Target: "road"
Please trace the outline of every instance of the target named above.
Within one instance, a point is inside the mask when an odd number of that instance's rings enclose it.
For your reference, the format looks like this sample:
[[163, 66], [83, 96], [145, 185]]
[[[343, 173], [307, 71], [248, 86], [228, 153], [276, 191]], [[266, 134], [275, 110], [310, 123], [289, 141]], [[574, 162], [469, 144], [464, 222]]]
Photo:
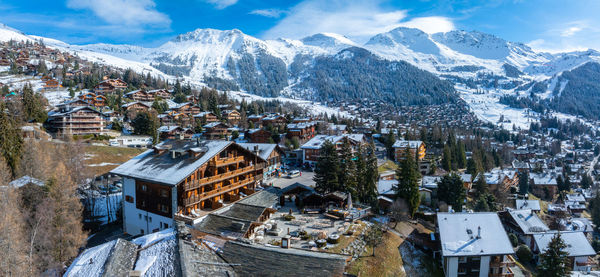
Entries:
[[315, 182], [313, 181], [314, 173], [315, 172], [301, 171], [301, 176], [296, 177], [291, 179], [284, 177], [272, 179], [267, 181], [267, 183], [271, 183], [275, 186], [280, 188], [284, 188], [288, 186], [297, 182], [314, 188]]

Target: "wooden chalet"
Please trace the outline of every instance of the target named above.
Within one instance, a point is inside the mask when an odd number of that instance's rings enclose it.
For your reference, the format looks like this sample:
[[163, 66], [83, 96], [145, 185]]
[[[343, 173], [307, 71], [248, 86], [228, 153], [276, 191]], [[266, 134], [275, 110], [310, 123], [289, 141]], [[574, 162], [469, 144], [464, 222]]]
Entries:
[[258, 129], [253, 129], [249, 130], [245, 133], [245, 137], [249, 142], [256, 143], [268, 143], [270, 142], [272, 137], [272, 133], [266, 130], [256, 128]]
[[143, 102], [135, 101], [136, 102], [132, 102], [122, 105], [122, 109], [126, 112], [134, 112], [139, 113], [137, 112], [147, 111], [151, 109], [151, 106]]
[[199, 119], [201, 122], [210, 123], [219, 121], [217, 117], [214, 113], [207, 111], [205, 112], [201, 112], [192, 116], [196, 119]]
[[230, 125], [236, 125], [240, 122], [241, 118], [241, 114], [238, 111], [234, 110], [223, 110], [222, 113], [222, 118], [226, 120]]
[[104, 95], [114, 93], [117, 91], [121, 91], [127, 88], [127, 83], [123, 81], [120, 79], [109, 79], [101, 82], [94, 87], [94, 93]]
[[80, 99], [85, 102], [90, 106], [95, 107], [104, 107], [106, 104], [106, 97], [102, 95], [98, 95], [92, 92], [88, 92], [79, 96], [79, 100]]
[[230, 136], [230, 132], [229, 130], [230, 126], [224, 123], [220, 122], [213, 122], [207, 124], [203, 126], [204, 130], [204, 136], [209, 139], [213, 139], [226, 138], [229, 134]]
[[[262, 179], [265, 161], [254, 153], [230, 141], [174, 140], [168, 140], [117, 167], [110, 173], [123, 176], [123, 202], [124, 232], [133, 235], [148, 233], [164, 229], [164, 225], [173, 226], [175, 217], [191, 219], [199, 218], [203, 210], [213, 210], [221, 207], [224, 203], [236, 201], [242, 193], [246, 195], [253, 194]], [[252, 214], [257, 214], [258, 209], [251, 207]], [[221, 218], [230, 218], [225, 214], [215, 216]], [[265, 209], [263, 208], [258, 218], [262, 217]], [[242, 207], [246, 211], [249, 205]]]

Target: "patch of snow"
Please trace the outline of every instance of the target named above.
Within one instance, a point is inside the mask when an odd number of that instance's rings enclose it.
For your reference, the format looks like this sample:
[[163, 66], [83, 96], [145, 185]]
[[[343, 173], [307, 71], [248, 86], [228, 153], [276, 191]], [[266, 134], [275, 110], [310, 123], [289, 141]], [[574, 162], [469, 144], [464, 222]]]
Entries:
[[98, 246], [87, 249], [81, 254], [77, 257], [69, 267], [64, 275], [66, 277], [85, 277], [102, 276], [103, 267], [105, 262], [110, 254], [111, 250], [114, 246], [118, 240], [114, 240]]

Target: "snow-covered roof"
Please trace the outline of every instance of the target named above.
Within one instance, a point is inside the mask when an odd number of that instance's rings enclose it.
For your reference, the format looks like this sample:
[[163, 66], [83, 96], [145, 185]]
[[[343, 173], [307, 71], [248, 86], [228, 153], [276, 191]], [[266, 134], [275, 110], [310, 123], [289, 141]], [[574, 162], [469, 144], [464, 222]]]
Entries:
[[439, 176], [423, 176], [421, 180], [421, 186], [430, 189], [437, 189], [438, 187], [438, 183], [441, 179], [441, 177]]
[[272, 152], [276, 149], [277, 145], [278, 144], [260, 143], [237, 143], [241, 146], [245, 148], [250, 151], [254, 152], [256, 146], [257, 148], [258, 146], [259, 156], [262, 158], [266, 160], [268, 159]]
[[554, 174], [546, 173], [531, 173], [529, 176], [533, 181], [535, 185], [548, 185], [552, 186], [557, 185], [556, 177]]
[[317, 135], [300, 147], [303, 149], [320, 149], [326, 141], [328, 141], [334, 144], [338, 142], [344, 138], [347, 138], [357, 143], [361, 142], [365, 139], [363, 134], [344, 134], [339, 136], [331, 135], [333, 136], [323, 135]]
[[548, 231], [549, 229], [539, 217], [530, 209], [525, 209], [523, 210], [510, 210], [508, 211], [513, 220], [514, 220], [525, 234], [530, 234]]
[[398, 180], [379, 180], [377, 189], [379, 195], [386, 195], [393, 194], [395, 193], [393, 188], [398, 184]]
[[34, 184], [40, 186], [44, 186], [45, 182], [36, 178], [25, 175], [17, 179], [16, 179], [9, 183], [9, 185], [15, 188], [19, 188], [24, 186], [28, 184]]
[[193, 158], [188, 155], [184, 155], [174, 158], [168, 153], [156, 154], [152, 148], [126, 162], [110, 172], [113, 174], [171, 185], [176, 185], [213, 157], [218, 154], [233, 142], [227, 141], [210, 140], [198, 142], [194, 141], [170, 140], [157, 145], [164, 149], [185, 151], [195, 147], [202, 147], [206, 152], [199, 157]]
[[451, 256], [483, 256], [509, 254], [513, 254], [514, 250], [503, 227], [497, 214], [489, 211], [484, 213], [437, 213], [437, 219], [442, 249], [442, 255], [446, 257]]
[[568, 201], [579, 202], [585, 203], [586, 201], [584, 195], [580, 193], [573, 193], [571, 194], [567, 194], [566, 197]]
[[419, 147], [424, 142], [417, 140], [412, 141], [402, 140], [398, 140], [393, 144], [393, 148], [406, 148], [407, 146], [411, 149], [415, 149]]
[[[596, 256], [596, 253], [590, 244], [583, 232], [560, 232], [561, 239], [564, 241], [567, 246], [564, 250], [568, 252], [568, 257], [592, 256]], [[534, 239], [537, 246], [540, 252], [544, 252], [550, 242], [557, 232], [549, 232], [537, 234], [534, 234]]]
[[167, 132], [172, 132], [172, 131], [180, 128], [182, 127], [176, 126], [161, 126], [156, 130], [160, 133], [165, 132], [169, 133]]
[[521, 209], [530, 209], [534, 211], [540, 211], [541, 209], [540, 205], [539, 200], [532, 200], [520, 199], [516, 199], [515, 202], [516, 209], [520, 210]]

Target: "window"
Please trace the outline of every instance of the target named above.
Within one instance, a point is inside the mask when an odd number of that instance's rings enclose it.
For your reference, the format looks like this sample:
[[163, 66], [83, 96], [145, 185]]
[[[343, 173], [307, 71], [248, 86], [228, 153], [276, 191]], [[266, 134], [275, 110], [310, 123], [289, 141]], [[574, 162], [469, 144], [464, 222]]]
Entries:
[[163, 226], [165, 229], [169, 228], [169, 225], [165, 223], [163, 223]]
[[138, 214], [139, 219], [142, 219], [142, 214]]
[[126, 197], [125, 195], [125, 200], [126, 202], [133, 203], [134, 201], [133, 197], [128, 195]]
[[148, 221], [148, 217], [146, 214], [144, 217], [145, 222], [146, 221]]
[[458, 275], [466, 275], [466, 269], [464, 268], [460, 268], [459, 266], [458, 271]]
[[147, 185], [141, 185], [141, 190], [145, 192], [149, 191], [148, 190]]
[[149, 222], [152, 222], [152, 217], [149, 217]]
[[168, 191], [165, 189], [161, 189], [160, 192], [160, 196], [162, 197], [166, 197], [164, 198], [168, 197]]
[[466, 263], [467, 260], [466, 257], [459, 257], [458, 260], [459, 263]]
[[164, 213], [168, 213], [169, 211], [168, 206], [163, 204], [158, 204], [158, 207], [159, 211], [163, 212]]
[[146, 208], [146, 204], [145, 200], [141, 200], [140, 203], [140, 207], [144, 208], [145, 206]]

